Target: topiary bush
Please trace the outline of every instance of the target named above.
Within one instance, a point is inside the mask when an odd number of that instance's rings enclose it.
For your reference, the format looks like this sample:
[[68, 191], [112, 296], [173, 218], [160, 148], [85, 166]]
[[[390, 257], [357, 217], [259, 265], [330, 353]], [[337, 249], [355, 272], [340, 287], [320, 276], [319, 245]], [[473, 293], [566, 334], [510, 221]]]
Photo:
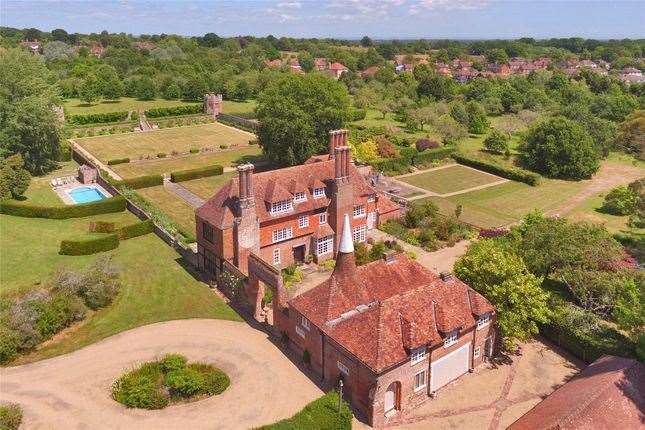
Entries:
[[120, 228], [117, 232], [119, 240], [125, 240], [136, 237], [148, 234], [154, 232], [154, 224], [152, 220], [146, 220], [140, 222], [125, 226]]
[[112, 159], [107, 161], [107, 164], [110, 165], [116, 165], [130, 162], [130, 158], [120, 158], [116, 159]]
[[208, 396], [220, 394], [230, 385], [230, 380], [225, 373], [211, 365], [203, 363], [188, 363], [185, 356], [178, 354], [167, 354], [159, 360], [145, 363], [123, 375], [113, 384], [112, 397], [117, 401], [129, 407], [149, 409], [161, 409], [174, 402], [189, 400], [195, 400]]
[[115, 249], [119, 246], [119, 238], [117, 234], [109, 234], [102, 237], [80, 240], [62, 240], [60, 244], [59, 255], [70, 255], [74, 256], [83, 255], [89, 255]]

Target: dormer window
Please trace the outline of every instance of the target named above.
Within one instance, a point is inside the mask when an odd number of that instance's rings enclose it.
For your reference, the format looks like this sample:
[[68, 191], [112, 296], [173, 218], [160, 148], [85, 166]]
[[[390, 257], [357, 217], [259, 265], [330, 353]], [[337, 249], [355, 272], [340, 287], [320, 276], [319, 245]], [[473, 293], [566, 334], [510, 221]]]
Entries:
[[271, 204], [271, 209], [270, 211], [272, 215], [291, 211], [293, 208], [293, 201], [291, 200], [285, 200], [281, 201], [275, 202]]
[[297, 202], [302, 202], [307, 200], [306, 193], [304, 192], [296, 192], [294, 196], [294, 202], [299, 203]]
[[490, 324], [490, 314], [486, 314], [481, 316], [480, 316], [477, 321], [477, 330], [479, 330]]
[[325, 197], [325, 188], [314, 188], [313, 193], [314, 198], [320, 198]]
[[426, 351], [425, 347], [421, 347], [411, 351], [410, 360], [411, 361], [411, 365], [414, 365], [426, 359]]
[[448, 333], [444, 339], [444, 348], [446, 348], [452, 345], [457, 342], [458, 336], [457, 330], [452, 332]]
[[353, 206], [353, 217], [356, 218], [365, 216], [365, 206], [363, 205]]

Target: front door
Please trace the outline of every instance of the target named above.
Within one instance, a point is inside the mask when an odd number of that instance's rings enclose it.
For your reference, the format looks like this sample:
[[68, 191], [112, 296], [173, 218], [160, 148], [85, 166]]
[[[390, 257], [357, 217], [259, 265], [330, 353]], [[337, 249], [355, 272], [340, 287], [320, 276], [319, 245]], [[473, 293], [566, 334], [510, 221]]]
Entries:
[[297, 264], [301, 264], [304, 263], [305, 259], [305, 245], [300, 245], [302, 246], [295, 247], [293, 248], [294, 260]]
[[485, 351], [485, 355], [488, 359], [489, 358], [492, 356], [493, 352], [493, 344], [492, 337], [490, 336], [485, 339], [485, 348], [484, 346]]
[[386, 413], [394, 409], [396, 405], [396, 396], [397, 384], [398, 383], [394, 382], [390, 384], [385, 393], [384, 402], [384, 412]]

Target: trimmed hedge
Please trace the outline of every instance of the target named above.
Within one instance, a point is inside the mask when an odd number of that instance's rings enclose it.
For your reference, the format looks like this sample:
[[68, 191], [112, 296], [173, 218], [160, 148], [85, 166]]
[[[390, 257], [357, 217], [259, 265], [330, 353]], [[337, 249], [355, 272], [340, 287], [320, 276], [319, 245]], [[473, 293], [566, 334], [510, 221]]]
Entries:
[[154, 223], [150, 220], [146, 220], [138, 223], [128, 225], [118, 229], [117, 233], [120, 240], [125, 240], [136, 237], [148, 234], [153, 232], [154, 228]]
[[89, 255], [115, 249], [119, 246], [119, 238], [117, 234], [111, 234], [100, 237], [84, 240], [61, 240], [59, 254], [76, 256], [81, 255]]
[[180, 182], [195, 179], [206, 177], [222, 175], [223, 173], [223, 166], [219, 165], [213, 165], [200, 168], [190, 169], [173, 172], [171, 172], [171, 182]]
[[273, 424], [260, 427], [256, 430], [303, 430], [307, 429], [328, 430], [351, 430], [352, 426], [352, 412], [345, 401], [342, 402], [341, 411], [339, 415], [338, 408], [338, 393], [335, 391], [331, 391], [308, 404], [300, 411], [290, 418], [282, 420]]
[[156, 186], [163, 185], [163, 175], [146, 175], [122, 180], [118, 181], [113, 181], [112, 184], [117, 187], [124, 186], [131, 189], [135, 189], [146, 188]]
[[150, 109], [145, 112], [147, 117], [151, 118], [155, 118], [171, 116], [188, 115], [197, 114], [202, 113], [204, 107], [200, 104], [192, 104], [183, 106], [160, 108], [154, 108]]
[[509, 179], [521, 182], [527, 183], [528, 185], [535, 186], [539, 184], [541, 179], [540, 175], [535, 173], [513, 168], [509, 168], [484, 161], [471, 158], [464, 156], [461, 154], [453, 154], [452, 156], [458, 163], [472, 167]]
[[120, 122], [126, 120], [128, 115], [128, 111], [119, 111], [121, 112], [98, 113], [94, 114], [72, 115], [67, 117], [67, 123], [74, 125], [79, 125], [94, 124], [103, 123]]
[[77, 218], [109, 213], [120, 212], [126, 210], [126, 199], [120, 195], [95, 202], [65, 206], [40, 206], [22, 202], [10, 201], [6, 201], [0, 202], [0, 213], [16, 216], [36, 218], [61, 219]]
[[376, 161], [370, 164], [378, 171], [381, 171], [392, 174], [400, 174], [409, 172], [410, 166], [421, 167], [425, 166], [433, 161], [445, 159], [451, 157], [456, 149], [449, 147], [440, 147], [442, 148], [430, 149], [420, 152], [413, 148], [404, 148], [400, 151], [401, 155], [397, 158], [392, 158]]
[[130, 162], [130, 158], [119, 158], [117, 159], [112, 159], [107, 161], [107, 165], [115, 165], [119, 164], [128, 163]]

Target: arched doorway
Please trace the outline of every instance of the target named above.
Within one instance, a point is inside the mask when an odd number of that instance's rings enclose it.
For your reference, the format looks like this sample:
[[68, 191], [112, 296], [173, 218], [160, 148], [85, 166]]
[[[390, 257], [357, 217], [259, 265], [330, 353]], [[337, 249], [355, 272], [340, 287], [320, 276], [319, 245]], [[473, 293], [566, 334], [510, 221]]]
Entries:
[[400, 396], [401, 386], [400, 382], [396, 381], [390, 384], [385, 392], [384, 399], [384, 413], [389, 413], [400, 409]]

